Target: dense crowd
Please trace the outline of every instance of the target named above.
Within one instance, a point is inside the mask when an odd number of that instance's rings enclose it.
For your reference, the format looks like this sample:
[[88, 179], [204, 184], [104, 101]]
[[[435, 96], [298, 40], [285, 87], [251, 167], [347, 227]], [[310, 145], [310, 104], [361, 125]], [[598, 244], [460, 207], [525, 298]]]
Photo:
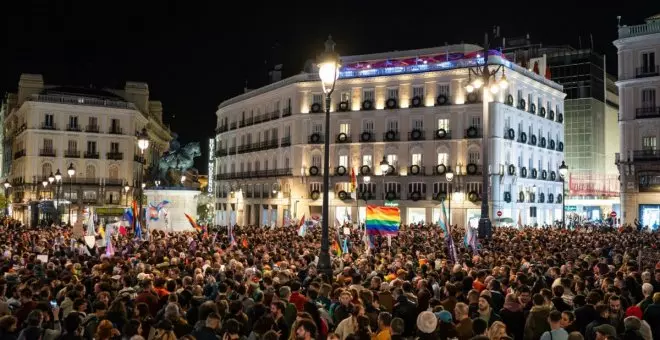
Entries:
[[331, 278], [317, 270], [321, 228], [312, 228], [301, 238], [296, 228], [234, 227], [229, 235], [226, 227], [213, 231], [168, 233], [151, 230], [147, 241], [115, 232], [113, 239], [114, 255], [98, 245], [90, 246], [67, 227], [27, 228], [15, 221], [6, 221], [0, 228], [1, 265], [0, 292], [0, 340], [108, 339], [339, 340], [397, 340], [401, 339], [514, 340], [660, 340], [660, 261], [645, 254], [656, 254], [660, 233], [625, 230], [586, 228], [565, 229], [547, 228], [496, 228], [490, 240], [481, 240], [476, 250], [463, 245], [460, 228], [453, 228], [457, 254], [451, 257], [441, 228], [433, 225], [403, 226], [391, 242], [379, 237], [365, 243], [362, 230], [351, 229], [346, 245], [333, 250]]

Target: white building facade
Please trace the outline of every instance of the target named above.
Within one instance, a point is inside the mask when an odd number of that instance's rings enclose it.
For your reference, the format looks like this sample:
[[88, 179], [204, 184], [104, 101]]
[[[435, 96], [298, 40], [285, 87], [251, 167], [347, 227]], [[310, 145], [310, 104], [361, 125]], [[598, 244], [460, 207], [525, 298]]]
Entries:
[[[162, 125], [162, 109], [159, 102], [154, 102], [155, 111], [143, 111], [140, 106], [148, 102], [148, 89], [144, 83], [127, 83], [125, 90], [101, 90], [45, 85], [41, 75], [22, 74], [17, 92], [7, 98], [8, 109], [4, 127], [7, 143], [12, 149], [11, 169], [8, 178], [12, 186], [10, 190], [12, 216], [32, 226], [40, 220], [57, 220], [56, 210], [59, 205], [59, 217], [65, 222], [69, 222], [69, 210], [72, 223], [76, 221], [79, 212], [90, 206], [98, 206], [97, 215], [121, 216], [122, 209], [107, 209], [113, 207], [120, 208], [130, 203], [136, 191], [138, 173], [145, 170], [145, 165], [154, 162], [152, 155], [166, 149], [171, 139], [169, 129]], [[143, 158], [137, 146], [137, 133], [146, 127], [152, 144]], [[41, 184], [58, 171], [63, 175], [61, 183]], [[67, 171], [72, 164], [76, 174], [70, 178]], [[127, 184], [131, 187], [127, 193], [124, 188]], [[146, 91], [146, 100], [141, 103]]]
[[621, 193], [623, 221], [631, 223], [636, 219], [644, 226], [657, 227], [660, 223], [660, 152], [658, 148], [658, 140], [660, 136], [660, 102], [657, 95], [660, 90], [660, 65], [658, 57], [660, 53], [660, 14], [646, 19], [645, 24], [619, 27], [618, 38], [614, 43], [618, 50], [618, 59], [619, 79], [617, 83], [620, 103], [619, 124], [621, 140], [619, 152], [616, 156], [616, 162], [619, 167], [622, 188]]
[[[481, 164], [483, 104], [478, 93], [467, 94], [464, 88], [468, 81], [468, 68], [480, 59], [481, 47], [473, 45], [457, 45], [442, 48], [342, 57], [343, 66], [332, 97], [330, 136], [324, 136], [324, 97], [317, 74], [301, 74], [227, 100], [218, 106], [215, 162], [216, 224], [235, 224], [283, 225], [304, 217], [321, 217], [322, 194], [323, 138], [330, 138], [330, 217], [338, 222], [364, 220], [366, 204], [399, 205], [403, 223], [434, 222], [440, 218], [440, 201], [446, 197], [451, 223], [462, 225], [479, 216], [483, 190], [482, 171], [490, 171], [490, 216], [495, 220], [498, 211], [506, 220], [531, 224], [547, 224], [561, 218], [562, 186], [558, 172], [563, 156], [563, 95], [561, 86], [522, 68], [497, 55], [489, 58], [492, 67], [504, 65], [509, 87], [489, 100], [489, 165]], [[357, 176], [357, 192], [351, 193], [351, 173]], [[450, 168], [456, 175], [451, 183], [446, 182], [445, 173]], [[380, 164], [384, 159], [389, 165], [387, 173], [381, 173]]]

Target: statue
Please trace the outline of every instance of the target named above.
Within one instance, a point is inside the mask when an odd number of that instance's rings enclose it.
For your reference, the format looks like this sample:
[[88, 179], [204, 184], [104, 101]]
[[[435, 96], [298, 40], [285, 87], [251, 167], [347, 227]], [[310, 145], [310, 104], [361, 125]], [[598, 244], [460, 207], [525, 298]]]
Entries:
[[163, 153], [157, 167], [150, 176], [155, 180], [160, 180], [162, 186], [176, 186], [181, 184], [178, 180], [183, 173], [193, 167], [195, 157], [201, 156], [201, 151], [200, 144], [196, 142], [189, 143], [182, 147], [181, 147], [176, 135], [175, 135], [173, 140], [171, 141], [169, 150]]

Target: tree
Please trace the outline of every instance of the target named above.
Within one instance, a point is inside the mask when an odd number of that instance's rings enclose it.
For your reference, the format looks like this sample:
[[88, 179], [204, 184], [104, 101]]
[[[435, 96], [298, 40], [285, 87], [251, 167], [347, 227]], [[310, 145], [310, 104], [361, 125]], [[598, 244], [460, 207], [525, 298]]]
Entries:
[[213, 195], [209, 193], [203, 193], [198, 195], [197, 206], [197, 214], [199, 217], [200, 221], [210, 224], [213, 220]]

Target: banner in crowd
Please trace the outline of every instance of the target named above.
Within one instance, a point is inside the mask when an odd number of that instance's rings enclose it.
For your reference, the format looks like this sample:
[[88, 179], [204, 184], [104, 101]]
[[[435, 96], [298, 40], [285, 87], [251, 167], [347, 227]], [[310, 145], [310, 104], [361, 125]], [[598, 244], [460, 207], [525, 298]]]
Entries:
[[400, 216], [400, 211], [398, 207], [389, 207], [368, 205], [366, 209], [366, 232], [370, 235], [396, 235], [398, 232], [401, 219]]

